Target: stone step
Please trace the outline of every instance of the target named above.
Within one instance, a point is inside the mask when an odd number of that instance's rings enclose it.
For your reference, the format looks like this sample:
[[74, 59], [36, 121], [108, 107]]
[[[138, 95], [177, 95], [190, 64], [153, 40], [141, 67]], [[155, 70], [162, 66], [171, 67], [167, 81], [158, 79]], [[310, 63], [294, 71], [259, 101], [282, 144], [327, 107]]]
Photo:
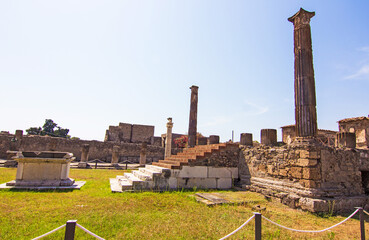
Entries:
[[178, 166], [176, 165], [181, 166], [188, 165], [188, 161], [185, 162], [183, 161], [167, 160], [161, 160], [158, 162], [163, 163], [175, 165]]
[[178, 166], [164, 163], [157, 162], [153, 162], [152, 165], [161, 167], [171, 169], [180, 169], [180, 168], [179, 164]]
[[132, 173], [124, 173], [124, 177], [131, 183], [132, 183], [132, 185], [141, 183], [142, 182], [144, 181], [142, 180], [137, 177]]
[[161, 172], [157, 170], [150, 169], [150, 168], [145, 167], [143, 168], [139, 168], [139, 171], [143, 172], [145, 174], [149, 175], [153, 178], [157, 176], [160, 176], [161, 174]]
[[117, 177], [116, 175], [116, 179], [117, 179], [119, 184], [121, 187], [122, 191], [132, 190], [133, 186], [134, 185], [130, 182], [129, 181], [125, 176], [118, 175]]
[[152, 181], [153, 177], [150, 175], [138, 170], [133, 170], [132, 173], [134, 176], [142, 180], [143, 181]]
[[[170, 171], [170, 169], [164, 167], [153, 165], [146, 165], [145, 168], [147, 168], [151, 170], [156, 171], [160, 173], [162, 173], [166, 171]], [[153, 163], [155, 163], [154, 161]]]

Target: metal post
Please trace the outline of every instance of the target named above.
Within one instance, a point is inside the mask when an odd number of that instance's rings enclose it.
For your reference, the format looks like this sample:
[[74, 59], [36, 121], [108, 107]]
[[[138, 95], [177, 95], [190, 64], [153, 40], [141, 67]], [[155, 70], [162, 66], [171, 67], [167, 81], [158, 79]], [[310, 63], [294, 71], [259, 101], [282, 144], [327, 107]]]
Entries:
[[254, 212], [255, 220], [255, 240], [261, 240], [261, 234], [262, 230], [261, 221], [261, 213], [258, 213]]
[[64, 240], [74, 240], [75, 230], [77, 220], [68, 220], [66, 224], [66, 227]]
[[360, 224], [361, 240], [365, 240], [365, 228], [364, 215], [363, 208], [359, 207], [358, 210], [359, 208], [359, 214]]
[[97, 161], [95, 161], [95, 169], [97, 169]]

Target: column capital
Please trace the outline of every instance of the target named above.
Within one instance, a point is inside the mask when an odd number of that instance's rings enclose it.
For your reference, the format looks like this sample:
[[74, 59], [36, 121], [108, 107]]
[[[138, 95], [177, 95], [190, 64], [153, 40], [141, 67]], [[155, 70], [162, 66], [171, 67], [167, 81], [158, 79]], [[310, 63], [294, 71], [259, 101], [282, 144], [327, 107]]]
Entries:
[[315, 12], [309, 12], [303, 9], [303, 8], [299, 8], [301, 9], [295, 14], [292, 17], [288, 18], [288, 21], [292, 22], [296, 28], [297, 27], [303, 25], [309, 25], [310, 21], [310, 20], [314, 15], [315, 17]]

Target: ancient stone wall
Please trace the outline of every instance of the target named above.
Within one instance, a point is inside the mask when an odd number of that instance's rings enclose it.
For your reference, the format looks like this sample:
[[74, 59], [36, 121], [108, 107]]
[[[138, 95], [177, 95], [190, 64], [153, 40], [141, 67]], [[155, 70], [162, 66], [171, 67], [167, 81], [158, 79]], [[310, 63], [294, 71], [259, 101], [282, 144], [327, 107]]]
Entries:
[[152, 139], [154, 138], [154, 126], [144, 125], [131, 124], [123, 123], [119, 123], [119, 126], [109, 126], [109, 128], [106, 132], [105, 141], [121, 142], [132, 143], [141, 143], [145, 142], [146, 143], [151, 144], [156, 140]]
[[[113, 146], [119, 146], [119, 152], [120, 160], [128, 160], [134, 162], [138, 162], [140, 156], [141, 144], [118, 142], [103, 142], [94, 140], [93, 141], [59, 138], [44, 136], [29, 136], [27, 135], [23, 136], [21, 140], [15, 139], [15, 135], [9, 134], [0, 134], [0, 158], [6, 158], [6, 151], [11, 150], [15, 151], [19, 150], [28, 151], [56, 151], [71, 152], [79, 160], [81, 157], [82, 144], [90, 144], [89, 153], [89, 160], [98, 159], [108, 162], [110, 162], [112, 157], [112, 152]], [[147, 145], [147, 162], [162, 160], [164, 156], [164, 148], [159, 146]]]
[[133, 126], [132, 124], [132, 133], [131, 142], [133, 143], [144, 142], [151, 143], [151, 139], [154, 135], [154, 126], [138, 125], [134, 124]]
[[348, 132], [355, 133], [356, 137], [356, 147], [359, 148], [369, 148], [369, 118], [367, 117], [356, 117], [358, 118], [354, 118], [344, 119], [339, 121], [339, 131], [342, 132]]
[[[310, 145], [295, 145], [293, 144], [280, 147], [270, 147], [262, 145], [255, 147], [242, 146], [240, 157], [245, 164], [240, 170], [240, 174], [249, 175], [251, 182], [249, 189], [278, 199], [291, 207], [306, 209], [313, 212], [320, 211], [327, 211], [329, 206], [328, 201], [337, 201], [336, 211], [345, 211], [355, 206], [351, 205], [365, 205], [367, 198], [364, 194], [363, 184], [365, 184], [365, 179], [362, 179], [362, 173], [365, 169], [369, 170], [369, 150], [339, 149], [320, 144]], [[366, 183], [369, 184], [369, 178]], [[345, 201], [341, 200], [346, 197]], [[349, 202], [346, 198], [350, 198]]]
[[217, 151], [215, 151], [210, 154], [206, 154], [202, 159], [198, 159], [197, 158], [195, 162], [190, 162], [189, 165], [192, 166], [202, 166], [223, 167], [231, 167], [229, 168], [238, 167], [239, 165], [239, 148], [238, 144], [233, 144], [235, 145], [228, 145], [226, 149], [222, 149]]
[[[320, 129], [318, 129], [317, 134], [317, 139], [323, 143], [329, 146], [335, 146], [336, 142], [336, 136], [337, 132], [335, 131]], [[287, 126], [281, 127], [282, 129], [282, 141], [287, 144], [291, 144], [295, 139], [296, 138], [295, 125], [289, 125]]]

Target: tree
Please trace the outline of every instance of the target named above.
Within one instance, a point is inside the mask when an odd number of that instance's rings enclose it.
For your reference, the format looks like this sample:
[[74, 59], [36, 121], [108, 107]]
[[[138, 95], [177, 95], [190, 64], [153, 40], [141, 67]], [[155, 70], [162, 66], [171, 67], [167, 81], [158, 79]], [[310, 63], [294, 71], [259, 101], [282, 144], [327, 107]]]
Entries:
[[27, 134], [30, 135], [39, 135], [44, 136], [46, 135], [54, 137], [70, 138], [70, 135], [68, 135], [69, 131], [69, 129], [65, 129], [60, 127], [51, 119], [46, 119], [44, 124], [42, 128], [40, 127], [32, 127], [26, 130]]

